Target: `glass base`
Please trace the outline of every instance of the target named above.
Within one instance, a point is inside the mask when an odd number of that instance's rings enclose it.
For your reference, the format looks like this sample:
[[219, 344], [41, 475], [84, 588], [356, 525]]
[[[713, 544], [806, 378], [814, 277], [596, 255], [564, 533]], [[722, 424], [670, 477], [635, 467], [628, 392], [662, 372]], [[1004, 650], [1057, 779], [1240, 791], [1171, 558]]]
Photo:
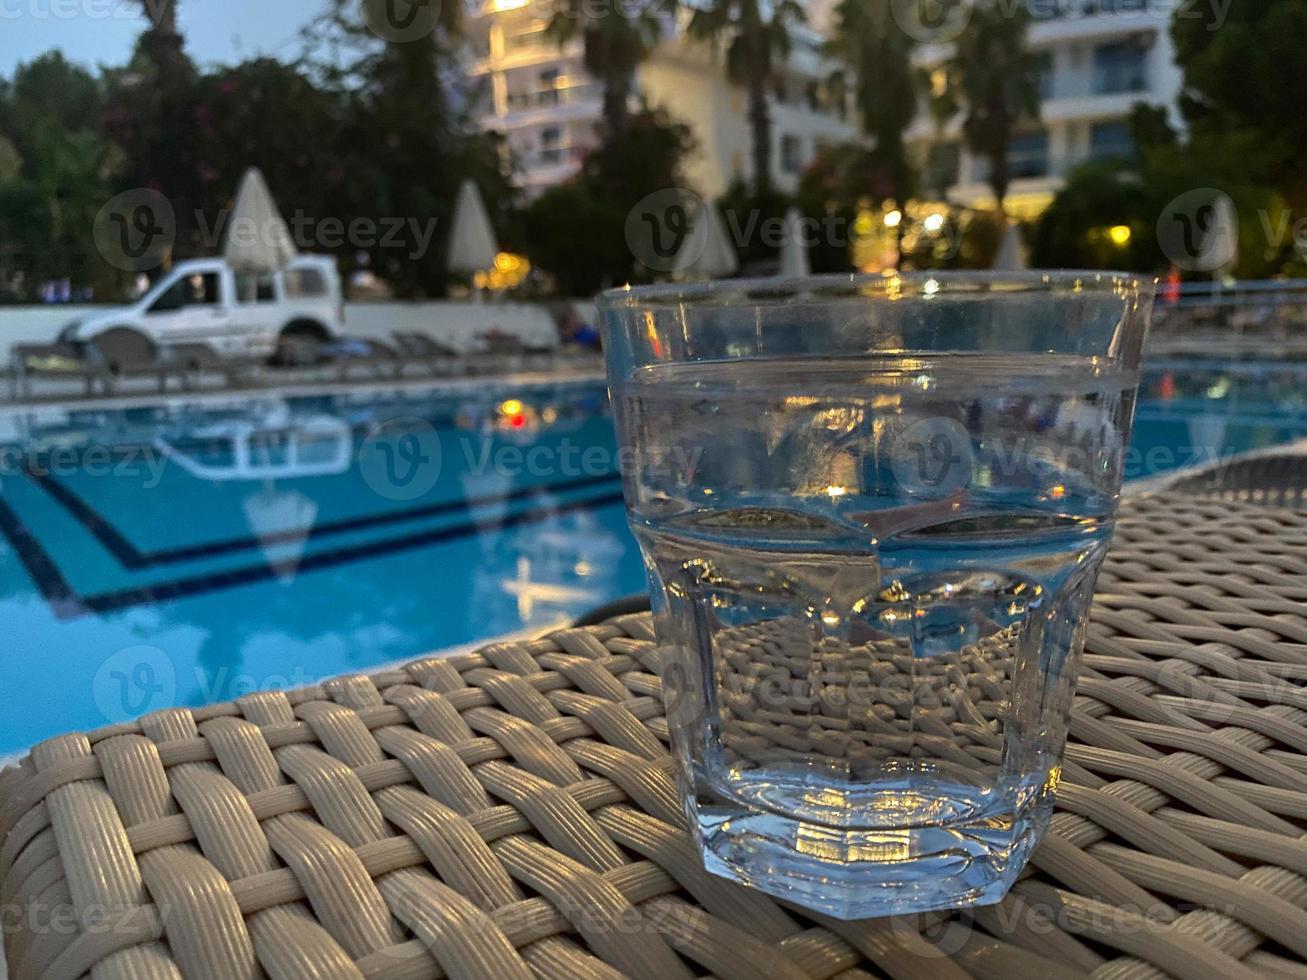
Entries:
[[1018, 814], [990, 816], [984, 819], [906, 828], [839, 828], [800, 821], [773, 813], [734, 806], [706, 805], [699, 801], [697, 831], [707, 871], [750, 886], [775, 897], [844, 920], [990, 904], [1002, 899], [1018, 876], [1045, 829], [1052, 805], [1041, 802]]

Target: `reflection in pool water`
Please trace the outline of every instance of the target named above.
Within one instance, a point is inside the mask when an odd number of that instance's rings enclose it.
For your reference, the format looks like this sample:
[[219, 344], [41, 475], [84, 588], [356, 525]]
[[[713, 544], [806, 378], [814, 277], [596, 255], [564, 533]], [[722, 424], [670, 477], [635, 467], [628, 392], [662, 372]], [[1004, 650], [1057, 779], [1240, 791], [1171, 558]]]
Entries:
[[[0, 498], [0, 601], [9, 640], [0, 673], [0, 756], [60, 730], [94, 727], [161, 707], [229, 699], [259, 688], [303, 685], [315, 679], [506, 633], [541, 630], [643, 586], [643, 569], [627, 537], [606, 392], [600, 383], [461, 390], [353, 393], [301, 398], [161, 405], [117, 410], [47, 410], [9, 417]], [[36, 717], [20, 705], [42, 704]]]

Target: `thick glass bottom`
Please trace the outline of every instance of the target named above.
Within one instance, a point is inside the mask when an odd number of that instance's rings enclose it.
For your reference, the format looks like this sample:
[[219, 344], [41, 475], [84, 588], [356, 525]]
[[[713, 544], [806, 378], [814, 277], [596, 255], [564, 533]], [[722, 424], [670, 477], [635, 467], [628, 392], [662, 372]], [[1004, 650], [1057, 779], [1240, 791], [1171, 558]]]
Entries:
[[[707, 870], [841, 920], [989, 904], [1001, 900], [1017, 877], [1046, 828], [1052, 801], [1036, 801], [1021, 811], [903, 828], [831, 827], [719, 800], [698, 800], [697, 833]], [[934, 809], [941, 814], [953, 809], [952, 801], [942, 799]]]

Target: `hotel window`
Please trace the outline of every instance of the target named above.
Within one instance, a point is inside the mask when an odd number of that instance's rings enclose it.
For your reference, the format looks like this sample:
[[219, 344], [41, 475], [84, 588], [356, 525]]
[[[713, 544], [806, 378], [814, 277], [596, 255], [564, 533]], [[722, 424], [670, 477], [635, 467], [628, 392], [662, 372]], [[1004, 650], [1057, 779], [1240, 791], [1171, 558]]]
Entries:
[[[1035, 178], [1047, 176], [1049, 172], [1048, 145], [1048, 136], [1046, 132], [1038, 131], [1014, 137], [1010, 142], [1007, 154], [1008, 175], [1010, 179]], [[973, 157], [971, 168], [971, 181], [982, 182], [989, 179], [992, 170], [988, 157]]]
[[1093, 86], [1094, 94], [1111, 94], [1143, 91], [1147, 86], [1146, 48], [1140, 42], [1132, 40], [1097, 46], [1094, 51]]
[[1043, 177], [1049, 173], [1048, 148], [1048, 133], [1041, 131], [1015, 137], [1009, 144], [1008, 155], [1009, 174], [1012, 179]]
[[780, 144], [781, 168], [784, 173], [791, 175], [798, 175], [803, 170], [802, 142], [798, 137], [790, 135], [783, 135]]
[[1041, 100], [1055, 97], [1053, 51], [1036, 52], [1032, 57], [1035, 65], [1037, 83]]
[[538, 97], [541, 105], [557, 105], [559, 101], [559, 95], [558, 84], [560, 73], [557, 68], [550, 68], [539, 73], [539, 84]]
[[554, 165], [562, 162], [562, 149], [560, 145], [561, 135], [560, 129], [554, 125], [540, 130], [540, 143], [539, 160], [542, 165]]
[[1115, 158], [1130, 160], [1134, 159], [1134, 145], [1129, 125], [1123, 120], [1093, 124], [1090, 130], [1090, 158], [1096, 160]]

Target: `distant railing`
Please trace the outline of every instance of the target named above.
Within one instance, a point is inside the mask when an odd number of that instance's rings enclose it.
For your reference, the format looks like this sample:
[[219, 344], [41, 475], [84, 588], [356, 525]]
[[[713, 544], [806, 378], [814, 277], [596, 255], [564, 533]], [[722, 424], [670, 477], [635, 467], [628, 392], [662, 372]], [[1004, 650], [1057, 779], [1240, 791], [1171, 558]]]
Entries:
[[522, 111], [536, 108], [578, 104], [598, 101], [601, 89], [593, 82], [565, 87], [558, 87], [519, 92], [508, 92], [507, 97], [507, 106], [509, 111]]
[[1215, 281], [1193, 281], [1177, 286], [1161, 283], [1155, 309], [1150, 347], [1154, 355], [1220, 358], [1278, 358], [1307, 359], [1307, 279], [1237, 281], [1228, 285]]
[[1180, 308], [1213, 306], [1220, 307], [1248, 307], [1265, 308], [1291, 304], [1307, 305], [1307, 279], [1287, 279], [1283, 280], [1254, 280], [1236, 281], [1229, 286], [1216, 281], [1195, 281], [1183, 283], [1176, 298], [1168, 304]]
[[1091, 16], [1101, 14], [1105, 15], [1130, 13], [1137, 14], [1150, 12], [1152, 0], [1037, 0], [1027, 5], [1032, 17], [1038, 21], [1042, 21]]
[[1141, 61], [1137, 63], [1131, 62], [1098, 65], [1094, 66], [1091, 95], [1111, 95], [1144, 92], [1148, 87], [1148, 78], [1147, 65]]

